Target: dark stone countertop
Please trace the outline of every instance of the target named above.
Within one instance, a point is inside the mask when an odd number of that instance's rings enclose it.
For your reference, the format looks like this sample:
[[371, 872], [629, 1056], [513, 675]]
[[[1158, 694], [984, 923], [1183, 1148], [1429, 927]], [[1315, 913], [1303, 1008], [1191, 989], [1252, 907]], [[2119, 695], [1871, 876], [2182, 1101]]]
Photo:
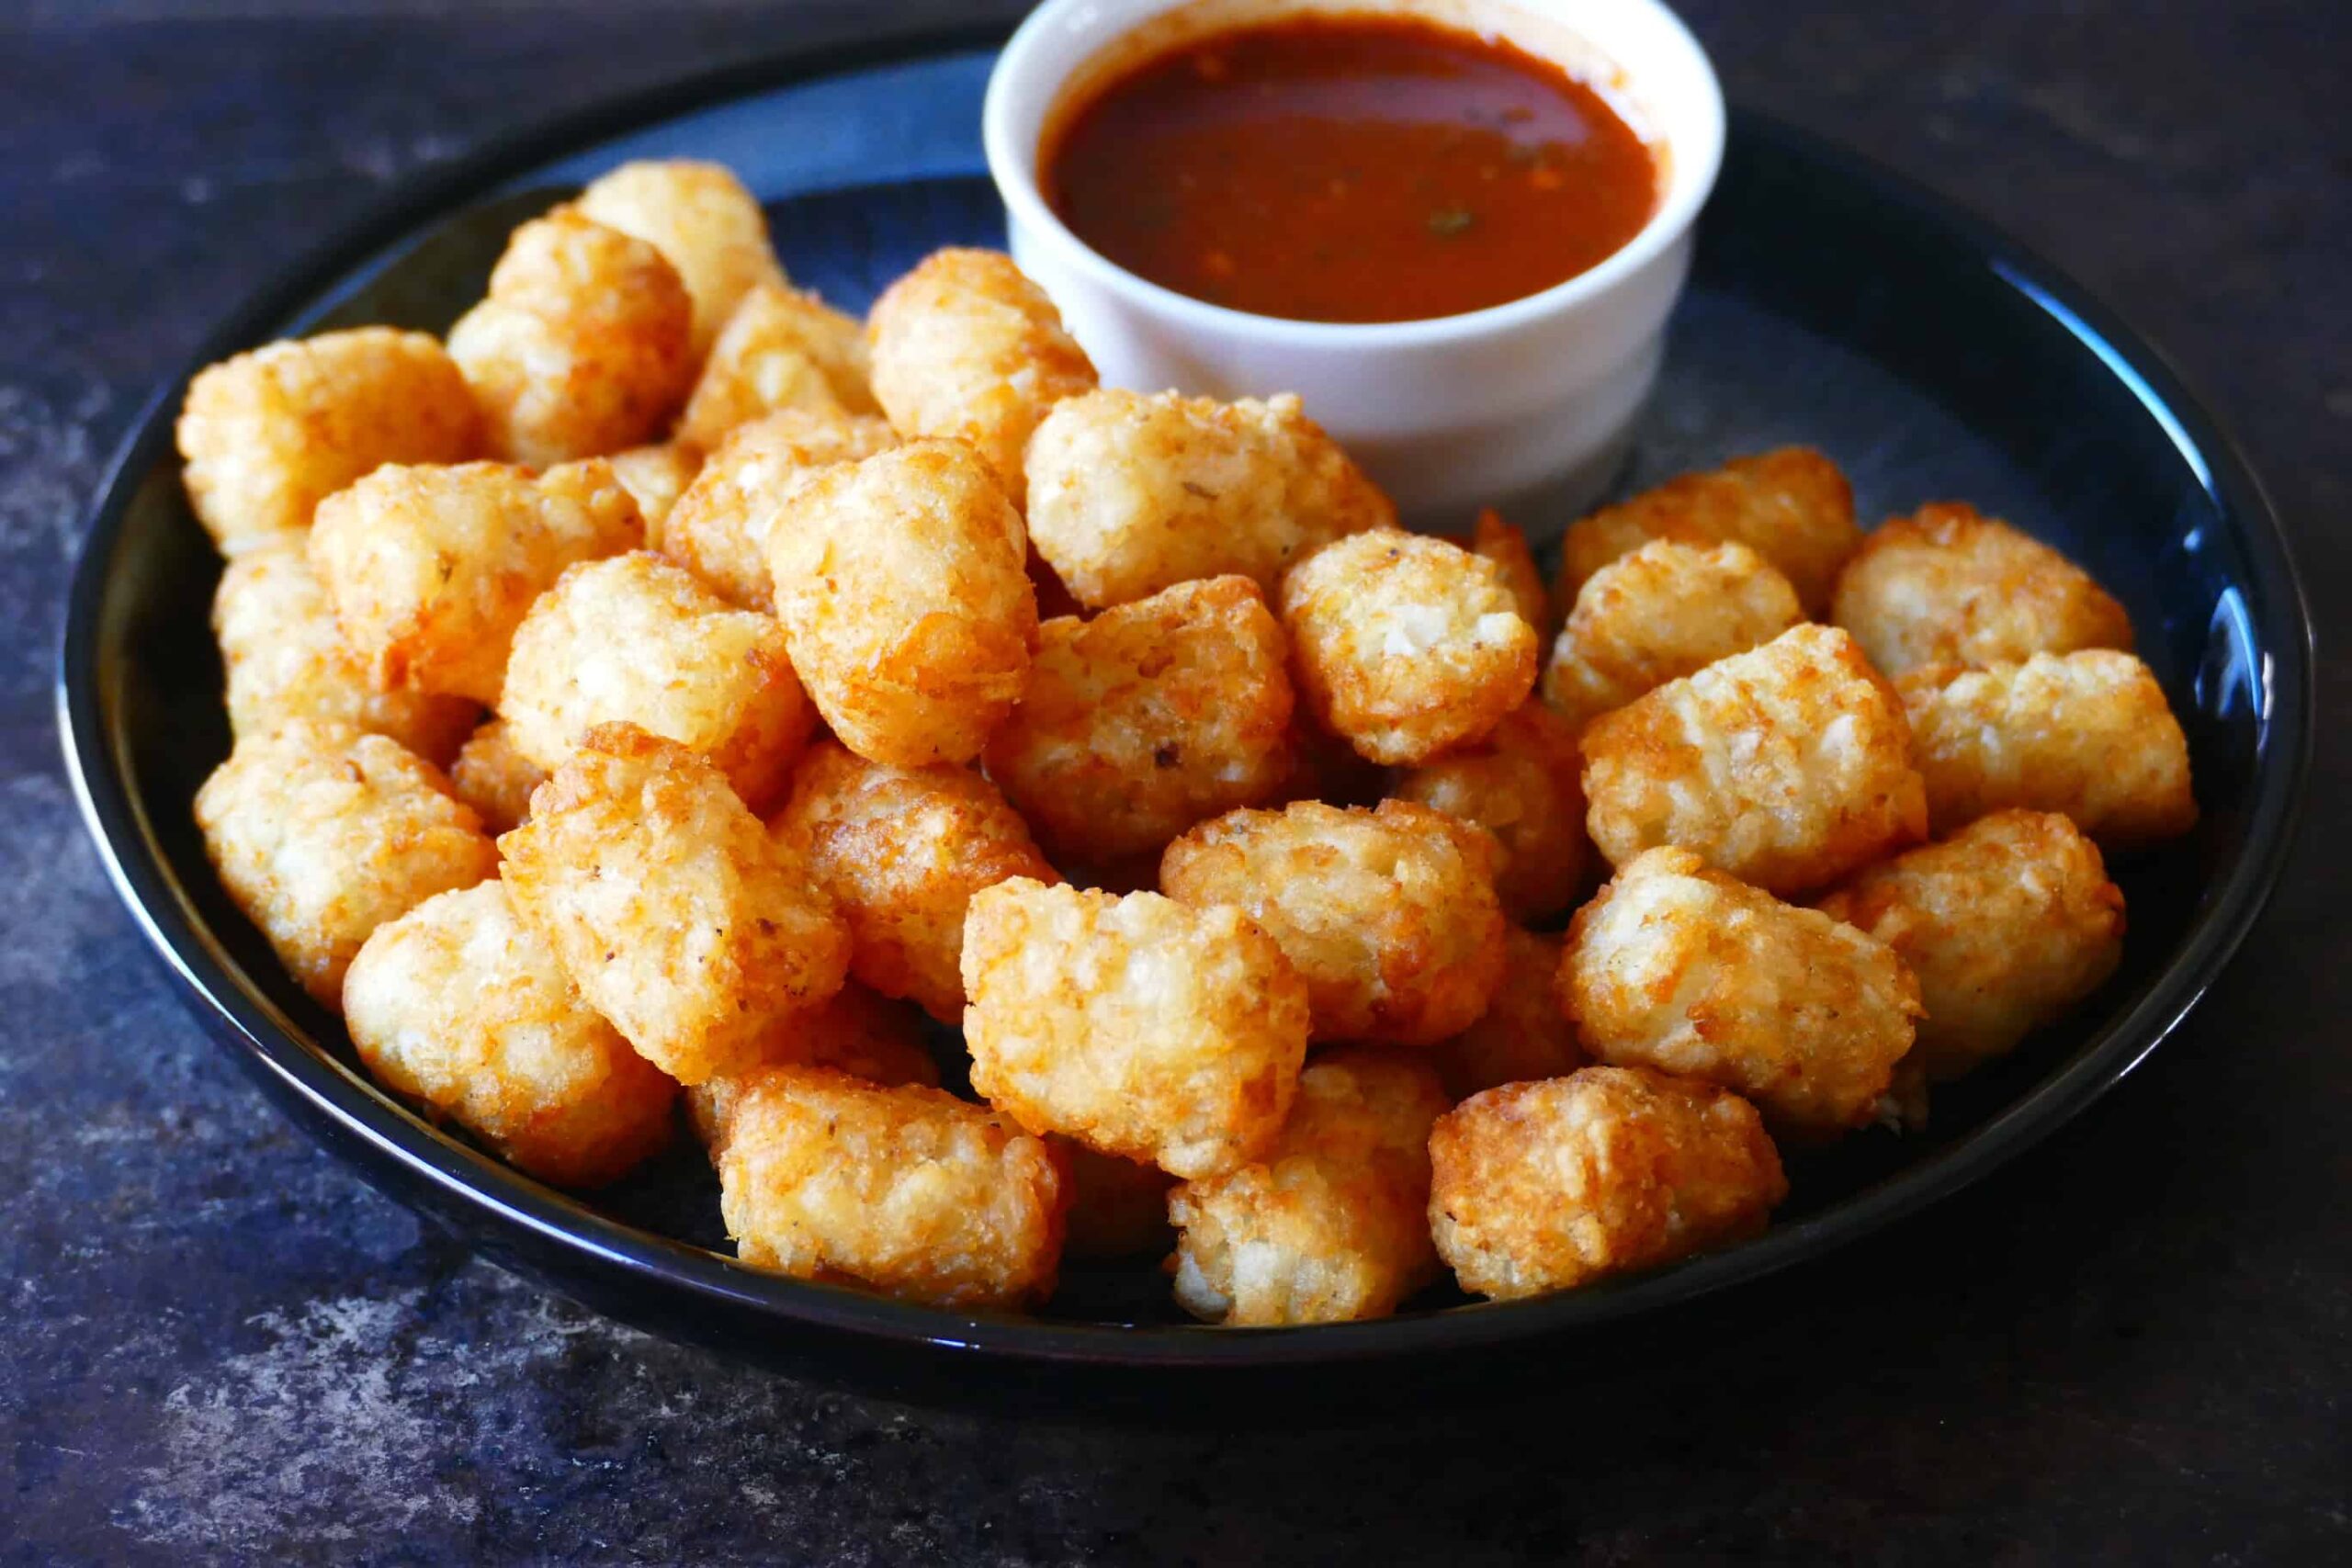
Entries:
[[[2064, 1135], [1928, 1216], [1709, 1313], [1676, 1352], [1522, 1405], [1357, 1422], [1336, 1430], [1158, 1432], [920, 1412], [805, 1387], [621, 1328], [467, 1258], [288, 1130], [174, 1001], [86, 848], [56, 760], [49, 682], [64, 572], [100, 463], [153, 385], [255, 281], [401, 178], [543, 114], [812, 33], [972, 14], [971, 5], [593, 0], [29, 0], [0, 19], [0, 1008], [13, 1025], [0, 1040], [0, 1561], [354, 1561], [1197, 1562], [1427, 1560], [2341, 1561], [2352, 1553], [2352, 931], [2342, 917], [2352, 739], [2325, 724], [2301, 852], [2245, 954], [2177, 1039]], [[2352, 32], [2341, 6], [2013, 3], [1944, 7], [1693, 0], [1686, 8], [1737, 96], [1866, 150], [2013, 229], [2148, 328], [2238, 430], [2289, 521], [2324, 634], [2352, 581]], [[2352, 665], [2323, 658], [2323, 713], [2345, 713]]]

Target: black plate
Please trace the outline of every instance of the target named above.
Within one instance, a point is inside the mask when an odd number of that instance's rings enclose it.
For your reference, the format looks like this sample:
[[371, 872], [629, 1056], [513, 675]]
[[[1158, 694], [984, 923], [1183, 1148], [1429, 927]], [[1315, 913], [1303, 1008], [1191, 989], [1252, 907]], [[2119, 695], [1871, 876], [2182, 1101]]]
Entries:
[[[2016, 244], [1865, 163], [1755, 117], [1738, 114], [1658, 394], [1641, 428], [1627, 487], [1786, 440], [1823, 446], [1849, 469], [1867, 517], [1956, 496], [2004, 514], [2076, 556], [2122, 599], [2188, 731], [2204, 820], [2192, 840], [2119, 867], [2133, 923], [2122, 972], [2079, 1018], [1942, 1098], [1928, 1136], [1862, 1135], [1795, 1168], [1796, 1198], [1761, 1239], [1657, 1274], [1532, 1303], [1466, 1306], [1449, 1297], [1381, 1323], [1293, 1330], [1216, 1332], [1182, 1324], [1149, 1269], [1076, 1269], [1046, 1319], [960, 1315], [750, 1272], [707, 1249], [719, 1240], [710, 1175], [688, 1147], [589, 1206], [529, 1180], [395, 1106], [356, 1067], [339, 1025], [303, 998], [218, 890], [188, 817], [191, 795], [228, 742], [206, 612], [220, 566], [183, 502], [170, 434], [185, 377], [161, 389], [108, 473], [74, 584], [60, 679], [61, 728], [85, 815], [122, 896], [212, 1028], [297, 1120], [390, 1192], [471, 1239], [483, 1253], [625, 1319], [833, 1378], [931, 1391], [1145, 1395], [1308, 1380], [1359, 1362], [1446, 1377], [1506, 1350], [1645, 1314], [1825, 1252], [1966, 1186], [2062, 1124], [2154, 1048], [2205, 990], [2249, 927], [2281, 865], [2306, 758], [2312, 719], [2307, 617], [2273, 517], [2238, 456], [2146, 344]], [[998, 242], [1003, 219], [978, 167], [976, 102], [989, 56], [955, 39], [925, 51], [774, 60], [597, 110], [488, 152], [397, 204], [258, 297], [189, 366], [283, 333], [374, 320], [439, 330], [476, 296], [510, 225], [624, 155], [692, 151], [735, 164], [770, 203], [779, 246], [797, 278], [852, 306], [937, 243]]]

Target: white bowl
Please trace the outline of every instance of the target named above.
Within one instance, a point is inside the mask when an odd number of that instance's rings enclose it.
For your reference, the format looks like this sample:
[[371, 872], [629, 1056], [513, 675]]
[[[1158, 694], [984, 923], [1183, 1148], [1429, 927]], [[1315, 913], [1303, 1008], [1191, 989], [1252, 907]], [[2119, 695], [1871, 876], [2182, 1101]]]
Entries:
[[[1110, 386], [1236, 398], [1293, 390], [1418, 524], [1459, 529], [1479, 504], [1496, 504], [1532, 534], [1554, 533], [1609, 480], [1660, 364], [1665, 322], [1688, 274], [1692, 224], [1718, 174], [1725, 125], [1720, 87], [1702, 50], [1669, 9], [1653, 0], [1044, 0], [1007, 44], [991, 74], [982, 115], [985, 152], [1007, 211], [1012, 255], [1051, 296]], [[1194, 299], [1138, 277], [1083, 243], [1051, 211], [1039, 186], [1040, 144], [1061, 111], [1120, 69], [1208, 33], [1302, 12], [1410, 13], [1503, 39], [1559, 63], [1598, 91], [1649, 145], [1661, 166], [1662, 194], [1646, 226], [1600, 265], [1544, 291], [1481, 310], [1417, 321], [1365, 324], [1295, 321], [1243, 312]]]

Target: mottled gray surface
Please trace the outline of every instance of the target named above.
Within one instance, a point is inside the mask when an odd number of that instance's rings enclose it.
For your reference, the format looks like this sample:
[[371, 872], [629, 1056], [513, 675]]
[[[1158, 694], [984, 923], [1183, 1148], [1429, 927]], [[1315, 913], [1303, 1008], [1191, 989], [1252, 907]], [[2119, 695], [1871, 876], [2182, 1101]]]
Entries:
[[[2245, 956], [2173, 1043], [2066, 1135], [1926, 1220], [1700, 1318], [1686, 1347], [1536, 1406], [1394, 1417], [1335, 1431], [1150, 1433], [912, 1412], [818, 1391], [634, 1335], [469, 1260], [289, 1132], [178, 1009], [102, 882], [56, 765], [48, 683], [62, 574], [98, 465], [157, 378], [263, 273], [403, 176], [557, 107], [895, 8], [715, 0], [655, 8], [600, 0], [301, 5], [92, 0], [0, 17], [0, 1288], [8, 1332], [0, 1351], [0, 1559], [21, 1561], [1127, 1562], [1816, 1560], [2340, 1560], [2352, 1546], [2352, 1246], [2343, 1214], [2352, 1176], [2345, 818], [2352, 746], [2326, 725], [2303, 852]], [[2352, 490], [2352, 143], [2342, 97], [2352, 45], [2340, 6], [1979, 4], [1928, 18], [1908, 6], [1690, 5], [1736, 95], [1867, 149], [2018, 231], [2150, 329], [2237, 428], [2290, 524], [2324, 633], [2346, 589]], [[2347, 666], [2323, 651], [2322, 711], [2346, 711]]]

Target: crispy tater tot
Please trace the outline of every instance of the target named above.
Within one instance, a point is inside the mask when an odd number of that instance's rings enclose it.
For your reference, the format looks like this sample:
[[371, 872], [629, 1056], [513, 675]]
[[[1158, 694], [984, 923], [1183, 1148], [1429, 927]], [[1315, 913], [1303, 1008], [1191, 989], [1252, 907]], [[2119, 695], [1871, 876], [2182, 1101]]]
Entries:
[[339, 627], [378, 688], [457, 694], [497, 705], [513, 634], [536, 599], [571, 564], [635, 548], [641, 542], [642, 524], [634, 501], [605, 463], [600, 460], [557, 468], [535, 479], [528, 471], [487, 462], [449, 468], [387, 466], [322, 503], [308, 546], [310, 558], [334, 602]]
[[487, 451], [500, 459], [539, 466], [611, 454], [657, 438], [687, 393], [696, 366], [690, 348], [692, 305], [678, 275], [656, 247], [565, 208], [518, 227], [491, 276], [488, 296], [451, 327], [447, 344], [485, 417]]
[[503, 877], [522, 914], [546, 936], [583, 995], [650, 1061], [689, 1086], [765, 1059], [770, 1032], [787, 1015], [830, 999], [844, 981], [850, 943], [847, 931], [802, 864], [772, 839], [716, 769], [694, 751], [625, 724], [599, 726], [533, 795], [529, 823], [501, 837]]
[[2108, 851], [2135, 848], [2186, 833], [2198, 820], [2185, 736], [2151, 670], [2134, 656], [2109, 650], [2084, 650], [1972, 671], [1931, 665], [1904, 677], [1898, 685], [1915, 739], [1934, 830], [1942, 835], [1994, 811], [2011, 807], [2064, 813]]
[[1449, 541], [1495, 564], [1501, 571], [1521, 615], [1541, 637], [1548, 635], [1553, 613], [1549, 593], [1522, 529], [1506, 523], [1493, 508], [1482, 508], [1469, 534], [1445, 536]]
[[924, 1046], [919, 1015], [910, 1005], [883, 998], [852, 980], [823, 1005], [787, 1015], [767, 1033], [760, 1065], [686, 1089], [684, 1096], [694, 1129], [716, 1165], [725, 1142], [734, 1108], [743, 1085], [768, 1065], [788, 1065], [829, 1067], [885, 1087], [916, 1084], [936, 1088], [941, 1080], [937, 1063]]
[[676, 428], [679, 440], [708, 450], [734, 428], [772, 412], [793, 408], [834, 416], [878, 414], [867, 380], [864, 323], [824, 304], [817, 295], [774, 285], [761, 285], [747, 294], [737, 307], [705, 363]]
[[1025, 535], [1021, 518], [979, 454], [958, 441], [919, 441], [817, 474], [798, 489], [769, 528], [766, 548], [777, 614], [786, 630], [794, 666], [836, 737], [863, 757], [900, 766], [970, 761], [1023, 692], [1038, 635], [1034, 590], [1025, 571]]
[[1707, 546], [1657, 539], [1603, 566], [1585, 581], [1550, 656], [1543, 679], [1543, 699], [1577, 728], [1670, 681], [1692, 674], [1711, 663], [1764, 644], [1805, 620], [1795, 592], [1789, 581], [1747, 547], [1735, 543]]
[[1747, 545], [1789, 579], [1809, 615], [1826, 609], [1838, 571], [1860, 541], [1849, 482], [1832, 461], [1811, 447], [1788, 447], [1728, 462], [1714, 470], [1684, 475], [1571, 525], [1564, 537], [1562, 570], [1555, 595], [1562, 603], [1572, 603], [1585, 581], [1602, 566], [1655, 537], [1702, 545], [1729, 541]]
[[1289, 771], [1288, 730], [1294, 705], [1283, 636], [1254, 581], [1230, 576], [1181, 585], [1083, 621], [1071, 617], [1046, 622], [1022, 702], [991, 737], [984, 752], [988, 772], [1058, 857], [1101, 864], [1159, 851], [1179, 833], [1210, 816], [1272, 798]]
[[699, 451], [673, 442], [631, 447], [607, 458], [615, 477], [637, 502], [645, 531], [645, 548], [662, 549], [662, 529], [671, 512], [699, 473], [704, 460]]
[[692, 302], [691, 354], [697, 362], [707, 354], [741, 299], [755, 287], [783, 285], [786, 276], [774, 252], [761, 204], [732, 172], [720, 164], [687, 159], [625, 163], [589, 184], [574, 205], [582, 216], [655, 246], [676, 272]]
[[1067, 1258], [1103, 1259], [1130, 1258], [1146, 1253], [1166, 1254], [1173, 1235], [1168, 1214], [1168, 1195], [1176, 1179], [1151, 1164], [1101, 1153], [1057, 1134], [1045, 1138], [1061, 1165], [1069, 1200], [1064, 1253]]
[[774, 1066], [749, 1075], [735, 1098], [719, 1160], [722, 1215], [742, 1262], [754, 1268], [811, 1280], [858, 1282], [894, 1296], [940, 1306], [1014, 1308], [1042, 1300], [1052, 1292], [1059, 1259], [1064, 1197], [1060, 1174], [1046, 1145], [1001, 1116], [922, 1086], [882, 1087], [826, 1067]]
[[1734, 1093], [1641, 1068], [1594, 1066], [1555, 1080], [1510, 1084], [1475, 1096], [1439, 1119], [1431, 1136], [1432, 1190], [1428, 1213], [1436, 1248], [1466, 1291], [1497, 1299], [1522, 1298], [1569, 1289], [1608, 1276], [1652, 1269], [1759, 1232], [1789, 1190], [1777, 1152], [1751, 1106]]
[[501, 835], [528, 819], [530, 795], [546, 778], [546, 773], [515, 750], [508, 728], [503, 720], [493, 719], [481, 725], [461, 747], [449, 773], [457, 797], [474, 809], [489, 831]]
[[1886, 943], [1816, 910], [1787, 905], [1713, 868], [1686, 849], [1657, 849], [1633, 859], [1570, 923], [1560, 974], [1560, 997], [1585, 1049], [1603, 1064], [1645, 1066], [1720, 1084], [1750, 1097], [1780, 1134], [1817, 1142], [1869, 1122], [1877, 1115], [1896, 1064], [1911, 1047], [1921, 1006], [1917, 980]]
[[455, 1121], [517, 1168], [561, 1187], [594, 1188], [616, 1179], [669, 1142], [676, 1084], [640, 1056], [581, 996], [543, 939], [514, 914], [505, 888], [495, 879], [435, 896], [373, 932], [350, 964], [343, 996], [350, 1037], [362, 1062], [390, 1088]]
[[483, 423], [465, 379], [438, 340], [424, 333], [368, 326], [270, 344], [207, 367], [190, 384], [175, 430], [191, 507], [224, 555], [308, 528], [319, 502], [386, 463], [458, 463], [482, 455]]
[[829, 739], [813, 748], [794, 776], [790, 800], [770, 824], [831, 897], [853, 934], [851, 973], [885, 996], [909, 998], [944, 1023], [959, 1021], [966, 1003], [960, 964], [967, 904], [975, 892], [1017, 876], [1050, 883], [1060, 879], [1033, 841], [1023, 820], [985, 777], [954, 763], [908, 769], [870, 762]]
[[1412, 763], [1484, 735], [1528, 696], [1536, 677], [1540, 648], [1534, 629], [1521, 616], [1501, 569], [1439, 539], [1385, 529], [1351, 536], [1321, 547], [1288, 571], [1280, 588], [1281, 622], [1289, 636], [1299, 699], [1317, 722], [1373, 761], [1391, 765]]
[[1562, 1077], [1589, 1062], [1559, 1003], [1556, 984], [1563, 945], [1560, 936], [1532, 933], [1515, 927], [1506, 932], [1504, 976], [1487, 1011], [1467, 1029], [1433, 1047], [1430, 1058], [1449, 1095], [1457, 1100], [1502, 1084]]
[[1591, 723], [1582, 735], [1589, 834], [1611, 864], [1622, 867], [1645, 850], [1668, 844], [1692, 849], [1719, 868], [1771, 893], [1791, 894], [1821, 886], [1926, 836], [1926, 797], [1899, 701], [1843, 630], [1807, 625], [1663, 686]]
[[1440, 1272], [1429, 1224], [1430, 1127], [1451, 1105], [1430, 1065], [1397, 1053], [1345, 1046], [1321, 1055], [1305, 1068], [1292, 1111], [1277, 1141], [1259, 1159], [1234, 1171], [1178, 1186], [1168, 1197], [1169, 1216], [1180, 1229], [1174, 1292], [1177, 1302], [1196, 1318], [1238, 1326], [1340, 1322], [1383, 1317]]
[[1396, 798], [1417, 802], [1487, 829], [1502, 851], [1494, 885], [1506, 914], [1518, 920], [1538, 919], [1566, 908], [1581, 885], [1587, 855], [1586, 811], [1575, 735], [1565, 721], [1532, 699], [1508, 716], [1485, 739], [1456, 748], [1400, 773], [1389, 793]]
[[500, 706], [514, 746], [536, 765], [551, 771], [569, 756], [580, 736], [599, 724], [623, 720], [696, 751], [718, 768], [752, 811], [763, 811], [776, 798], [814, 726], [816, 716], [790, 667], [782, 627], [770, 616], [730, 607], [678, 566], [641, 551], [573, 565], [535, 603], [514, 633]]
[[2123, 895], [2107, 877], [2098, 850], [2063, 815], [2012, 810], [1983, 818], [1943, 841], [1922, 847], [1869, 869], [1819, 902], [1821, 910], [1886, 942], [1917, 976], [1925, 1009], [1912, 1055], [1935, 1081], [1949, 1080], [2011, 1050], [2027, 1033], [2054, 1021], [2106, 981], [2120, 961], [2125, 923]]
[[1286, 567], [1319, 546], [1348, 534], [1396, 524], [1394, 506], [1289, 394], [1233, 402], [1104, 389], [1067, 398], [1053, 408], [1029, 441], [1027, 518], [1039, 550], [1080, 602], [1095, 608], [1139, 599], [1185, 581], [1231, 574], [1250, 576], [1271, 594]]
[[455, 798], [440, 773], [391, 740], [345, 725], [298, 719], [266, 734], [243, 738], [198, 793], [193, 810], [212, 865], [233, 902], [268, 940], [289, 973], [323, 1006], [339, 1009], [345, 972], [369, 933], [437, 893], [471, 886], [497, 874], [496, 850], [471, 810]]
[[1102, 1153], [1151, 1161], [1172, 1175], [1194, 1179], [1236, 1168], [1271, 1146], [1291, 1105], [1308, 1035], [1307, 989], [1272, 939], [1236, 907], [1193, 909], [1154, 894], [1107, 895], [1018, 878], [978, 893], [970, 902], [962, 962], [968, 1004], [964, 1023], [974, 1089], [1036, 1133], [1060, 1133]]
[[1419, 805], [1390, 800], [1369, 811], [1300, 801], [1279, 810], [1238, 810], [1203, 824], [1170, 844], [1162, 861], [1161, 886], [1170, 896], [1198, 909], [1236, 905], [1265, 929], [1307, 983], [1317, 1039], [1408, 1044], [1431, 1044], [1467, 1027], [1485, 1011], [1502, 976], [1505, 919], [1493, 890], [1494, 841], [1486, 832]]
[[1893, 678], [1933, 662], [1976, 666], [2023, 660], [2037, 652], [2063, 653], [2090, 647], [2131, 650], [2134, 637], [2127, 612], [2086, 573], [2055, 549], [1964, 503], [1936, 503], [1886, 523], [1867, 536], [1838, 579], [1830, 619], [1853, 634], [1878, 670]]
[[435, 764], [446, 764], [474, 724], [480, 710], [469, 700], [406, 692], [379, 693], [373, 687], [359, 659], [343, 641], [327, 592], [307, 560], [301, 535], [288, 535], [277, 546], [253, 548], [231, 559], [213, 598], [212, 625], [226, 671], [226, 703], [233, 734], [239, 738], [266, 733], [294, 718], [348, 723], [363, 730], [385, 735]]
[[766, 558], [767, 538], [776, 515], [808, 479], [828, 467], [865, 458], [899, 444], [887, 422], [875, 418], [790, 409], [737, 426], [712, 454], [669, 516], [658, 547], [729, 602], [743, 608], [771, 611], [775, 602]]
[[1038, 423], [1059, 400], [1095, 388], [1097, 372], [1046, 294], [1001, 252], [950, 248], [936, 252], [895, 283], [873, 304], [868, 325], [872, 394], [902, 436], [953, 436], [971, 443], [994, 468], [1006, 492], [1016, 505], [1025, 504], [1024, 451]]

